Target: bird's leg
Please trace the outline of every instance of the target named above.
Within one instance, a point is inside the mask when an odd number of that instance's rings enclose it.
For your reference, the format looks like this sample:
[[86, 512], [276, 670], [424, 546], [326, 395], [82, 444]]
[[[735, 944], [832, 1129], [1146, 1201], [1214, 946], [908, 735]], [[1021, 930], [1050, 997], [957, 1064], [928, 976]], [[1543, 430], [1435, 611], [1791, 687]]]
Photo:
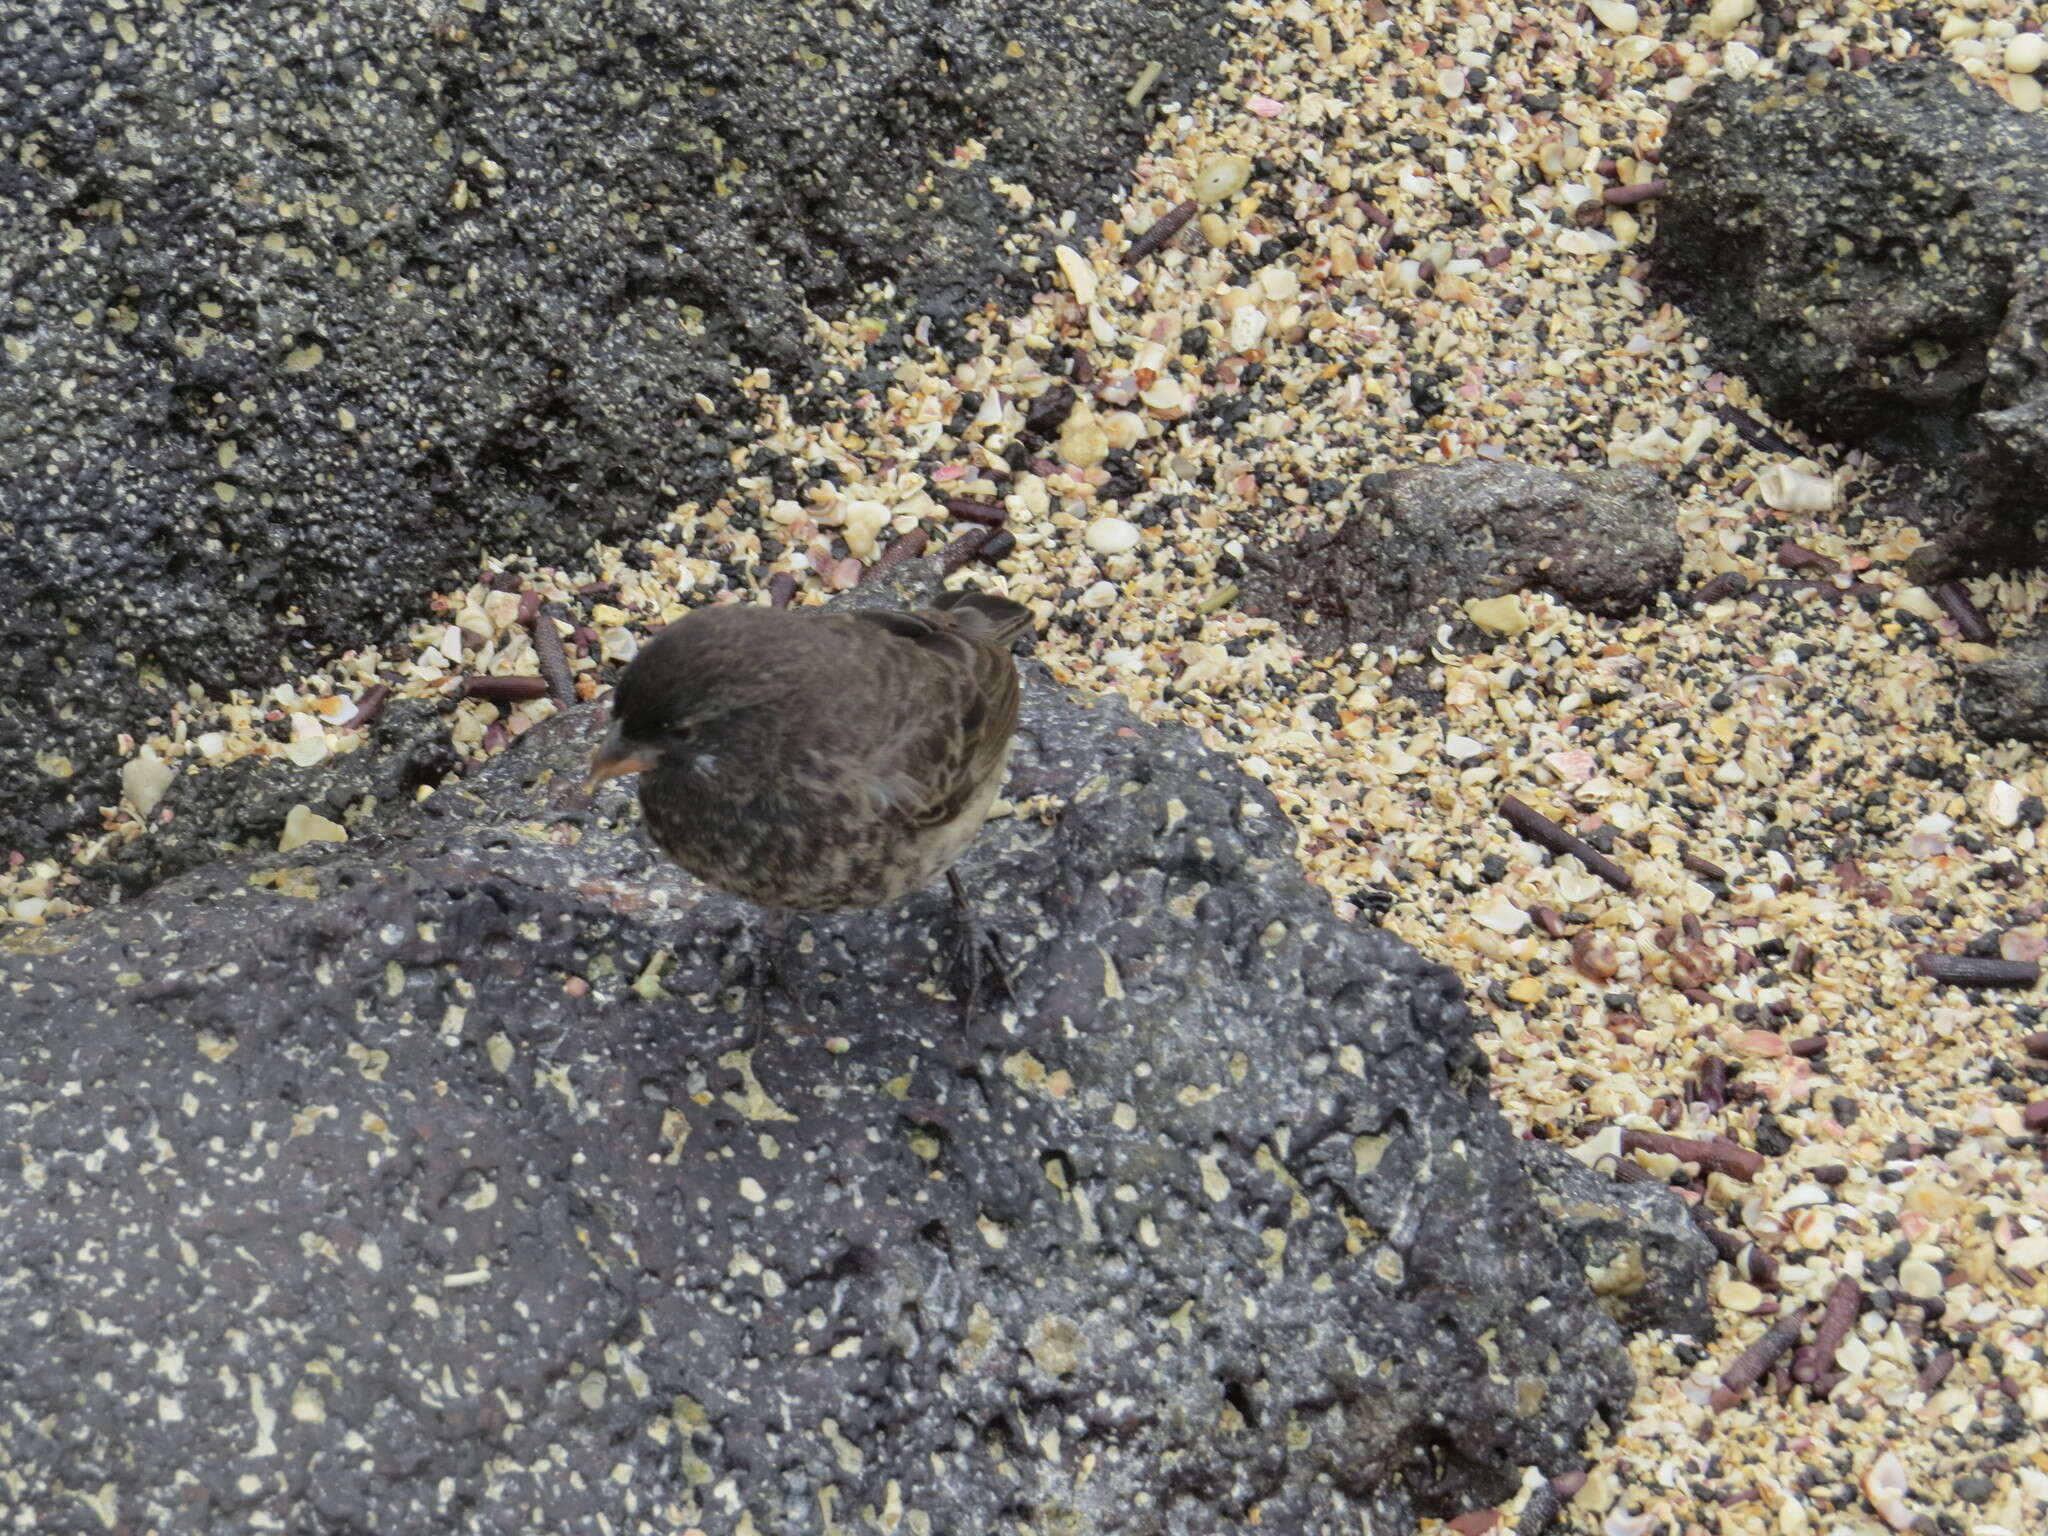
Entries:
[[962, 1028], [971, 1030], [978, 1009], [985, 958], [1003, 995], [1013, 1001], [1015, 996], [1010, 979], [1008, 963], [996, 932], [980, 920], [956, 872], [949, 869], [946, 876], [951, 894], [954, 919], [960, 935], [955, 962], [967, 973], [962, 998]]
[[767, 909], [750, 945], [749, 976], [754, 1026], [744, 1049], [753, 1050], [760, 1044], [769, 1016], [768, 995], [771, 990], [780, 993], [791, 1006], [803, 1024], [808, 1026], [813, 1022], [810, 1001], [794, 982], [781, 953], [789, 948], [789, 929], [796, 915], [785, 910]]

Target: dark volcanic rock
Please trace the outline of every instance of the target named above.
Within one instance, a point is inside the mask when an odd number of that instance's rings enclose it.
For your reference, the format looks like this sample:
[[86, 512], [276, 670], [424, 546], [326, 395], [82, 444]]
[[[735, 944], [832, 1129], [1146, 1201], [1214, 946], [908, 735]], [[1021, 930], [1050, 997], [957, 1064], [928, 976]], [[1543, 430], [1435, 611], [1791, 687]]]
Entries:
[[116, 848], [100, 861], [78, 869], [86, 894], [101, 900], [136, 894], [159, 881], [250, 846], [275, 846], [293, 807], [299, 803], [340, 824], [355, 826], [382, 808], [410, 803], [419, 787], [442, 782], [462, 763], [450, 742], [444, 709], [430, 701], [399, 698], [379, 713], [366, 746], [307, 768], [251, 757], [195, 773], [181, 773], [166, 792], [160, 807], [174, 813], [168, 822], [153, 821], [146, 836]]
[[[841, 307], [867, 281], [895, 282], [904, 322], [924, 312], [945, 329], [1019, 281], [1000, 233], [1018, 218], [992, 178], [1086, 209], [1122, 179], [1150, 115], [1123, 104], [1143, 60], [1167, 66], [1152, 101], [1189, 97], [1220, 52], [1216, 1], [876, 0], [859, 8], [742, 0], [641, 0], [626, 6], [420, 7], [231, 6], [108, 17], [78, 0], [14, 6], [0, 74], [0, 437], [0, 849], [39, 850], [118, 798], [113, 740], [200, 685], [212, 692], [276, 680], [281, 660], [387, 633], [435, 583], [470, 574], [479, 550], [575, 557], [599, 537], [618, 540], [729, 474], [753, 416], [734, 379], [758, 364], [789, 388], [815, 367], [809, 310]], [[953, 159], [972, 140], [987, 158]]]
[[1656, 264], [1715, 341], [1723, 366], [1754, 379], [1771, 410], [1829, 438], [1864, 443], [1954, 486], [1930, 499], [1950, 520], [1915, 569], [1929, 580], [1961, 565], [2036, 559], [2044, 530], [2037, 487], [2048, 470], [2048, 357], [2043, 351], [2048, 272], [2038, 254], [2048, 243], [2048, 123], [2015, 111], [1942, 59], [1922, 59], [1787, 79], [1708, 82], [1675, 113], [1662, 160], [1671, 186], [1659, 205]]
[[[1254, 552], [1246, 583], [1248, 608], [1286, 621], [1303, 647], [1324, 655], [1354, 644], [1426, 644], [1437, 622], [1458, 618], [1457, 603], [1543, 586], [1575, 605], [1615, 617], [1636, 612], [1677, 579], [1681, 555], [1674, 502], [1656, 474], [1638, 466], [1567, 474], [1512, 462], [1491, 463], [1477, 458], [1374, 476], [1340, 526]], [[1304, 609], [1318, 616], [1312, 625], [1298, 622]]]
[[[1984, 441], [1971, 466], [1985, 489], [1979, 501], [1989, 513], [2007, 512], [2008, 531], [2037, 552], [2048, 543], [2048, 512], [2044, 512], [2041, 487], [2048, 479], [2048, 245], [2024, 259], [2015, 272], [2013, 292], [2002, 323], [1987, 352], [1986, 379], [1979, 412], [1971, 421]], [[2048, 209], [2036, 226], [2048, 240]], [[2043, 148], [2048, 151], [2048, 135], [2043, 135]]]
[[1710, 1339], [1717, 1331], [1708, 1296], [1708, 1280], [1718, 1256], [1713, 1246], [1693, 1223], [1682, 1200], [1668, 1187], [1653, 1183], [1620, 1183], [1593, 1170], [1554, 1143], [1524, 1142], [1522, 1163], [1559, 1242], [1581, 1267], [1590, 1286], [1614, 1320], [1629, 1332], [1650, 1328]]
[[1411, 1530], [1415, 1512], [1484, 1508], [1511, 1493], [1522, 1465], [1569, 1466], [1588, 1418], [1622, 1404], [1630, 1381], [1616, 1331], [1552, 1236], [1494, 1108], [1456, 980], [1379, 930], [1345, 925], [1299, 873], [1274, 799], [1183, 731], [1140, 730], [1120, 706], [1061, 697], [1038, 674], [1030, 684], [1010, 792], [1061, 797], [1058, 816], [991, 823], [964, 872], [1017, 960], [1015, 1010], [964, 1033], [938, 979], [947, 908], [936, 890], [893, 912], [796, 923], [774, 958], [814, 996], [808, 1023], [779, 999], [759, 1048], [743, 1053], [759, 917], [655, 861], [617, 792], [594, 811], [573, 789], [595, 718], [569, 714], [371, 839], [220, 865], [0, 950], [0, 1126], [9, 1149], [0, 1198], [0, 1472], [67, 1528], [455, 1531], [847, 1531], [900, 1509], [907, 1530], [1199, 1533], [1247, 1530]]
[[2023, 640], [2011, 644], [2001, 655], [1962, 670], [1958, 704], [1963, 720], [1977, 733], [1990, 740], [2015, 739], [2048, 746], [2048, 628], [2042, 628]]

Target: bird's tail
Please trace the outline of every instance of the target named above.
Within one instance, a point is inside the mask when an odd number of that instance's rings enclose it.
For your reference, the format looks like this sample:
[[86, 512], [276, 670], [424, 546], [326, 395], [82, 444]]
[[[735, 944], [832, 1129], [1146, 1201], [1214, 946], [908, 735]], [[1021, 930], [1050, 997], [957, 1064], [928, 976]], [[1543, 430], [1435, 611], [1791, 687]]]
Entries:
[[958, 631], [971, 638], [1007, 647], [1019, 639], [1035, 635], [1033, 617], [1029, 609], [1005, 597], [973, 590], [962, 589], [944, 592], [932, 603], [935, 609], [947, 613]]

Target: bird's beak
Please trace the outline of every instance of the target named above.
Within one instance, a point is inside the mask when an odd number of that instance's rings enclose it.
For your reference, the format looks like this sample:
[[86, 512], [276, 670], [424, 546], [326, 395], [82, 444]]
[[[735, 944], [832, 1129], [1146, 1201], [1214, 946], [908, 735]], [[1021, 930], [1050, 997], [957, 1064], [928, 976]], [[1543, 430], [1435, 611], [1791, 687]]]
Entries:
[[655, 765], [657, 754], [653, 749], [628, 745], [623, 738], [620, 725], [615, 724], [593, 757], [589, 774], [584, 786], [584, 793], [592, 792], [605, 780], [642, 771]]

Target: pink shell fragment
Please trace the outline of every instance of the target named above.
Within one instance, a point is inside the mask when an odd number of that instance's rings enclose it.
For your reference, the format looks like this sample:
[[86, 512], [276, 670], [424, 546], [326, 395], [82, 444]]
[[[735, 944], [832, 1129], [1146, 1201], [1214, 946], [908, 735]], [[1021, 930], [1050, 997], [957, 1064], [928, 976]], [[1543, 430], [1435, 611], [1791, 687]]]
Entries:
[[1580, 748], [1548, 754], [1543, 761], [1565, 785], [1577, 785], [1591, 778], [1596, 770], [1596, 761], [1591, 753]]
[[2030, 927], [2010, 930], [2001, 936], [1999, 945], [2001, 957], [2009, 961], [2038, 961], [2048, 955], [2048, 937], [2041, 929]]

